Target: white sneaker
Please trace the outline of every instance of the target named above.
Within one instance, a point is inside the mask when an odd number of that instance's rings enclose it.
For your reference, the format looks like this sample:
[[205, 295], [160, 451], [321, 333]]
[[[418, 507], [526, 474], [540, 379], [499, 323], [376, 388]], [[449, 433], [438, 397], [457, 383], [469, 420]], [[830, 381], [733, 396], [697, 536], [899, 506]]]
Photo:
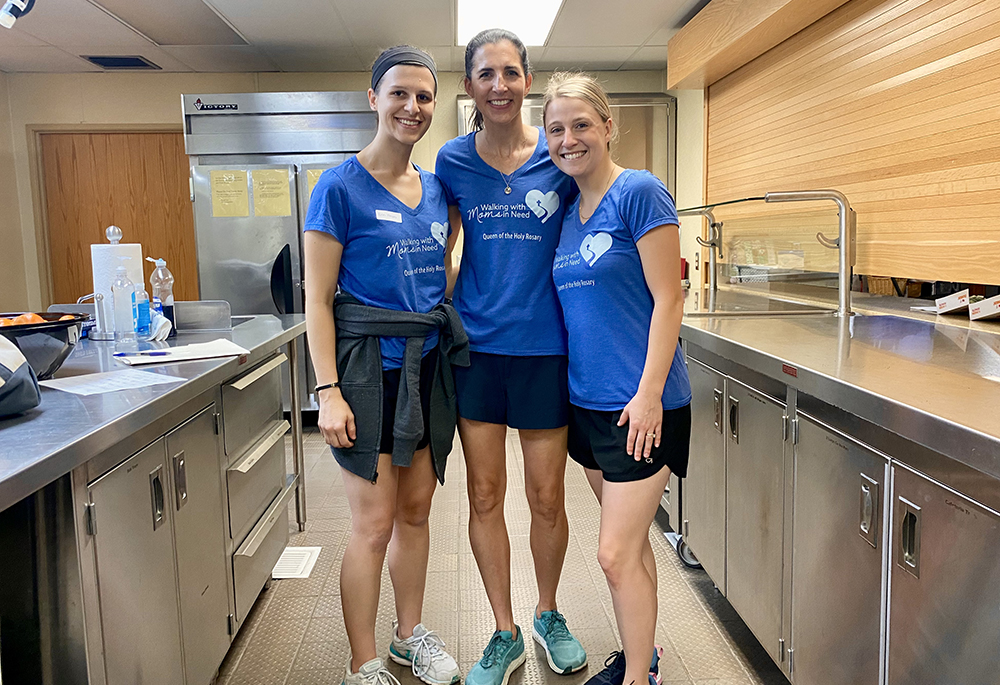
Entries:
[[357, 673], [351, 673], [351, 661], [349, 659], [344, 680], [341, 685], [400, 685], [399, 681], [386, 669], [384, 660], [377, 657], [362, 665]]
[[394, 624], [393, 638], [389, 650], [389, 657], [397, 663], [406, 666], [411, 666], [413, 674], [428, 685], [449, 685], [460, 680], [460, 670], [454, 658], [444, 651], [445, 642], [434, 632], [428, 631], [421, 623], [415, 626], [411, 637], [404, 640], [399, 638], [398, 627]]

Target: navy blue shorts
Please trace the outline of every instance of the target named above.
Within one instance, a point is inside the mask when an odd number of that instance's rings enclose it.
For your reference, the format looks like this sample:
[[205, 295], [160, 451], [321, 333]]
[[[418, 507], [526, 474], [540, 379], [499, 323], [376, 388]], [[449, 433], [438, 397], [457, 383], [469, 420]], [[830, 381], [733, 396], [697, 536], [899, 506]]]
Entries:
[[[383, 410], [381, 439], [379, 452], [383, 454], [392, 454], [394, 445], [393, 429], [402, 369], [397, 368], [383, 371]], [[420, 399], [424, 423], [424, 433], [417, 445], [416, 449], [421, 449], [429, 445], [429, 421], [430, 391], [438, 353], [436, 347], [424, 356], [421, 363], [420, 378]]]
[[630, 482], [643, 480], [656, 474], [665, 466], [680, 478], [686, 477], [689, 457], [689, 447], [691, 428], [691, 414], [689, 405], [663, 412], [660, 447], [651, 449], [650, 458], [637, 461], [625, 451], [629, 428], [627, 423], [619, 427], [617, 423], [623, 412], [591, 410], [570, 405], [568, 448], [570, 457], [585, 468], [601, 471], [605, 480], [611, 482]]
[[562, 355], [540, 356], [517, 356], [470, 352], [470, 367], [453, 367], [459, 415], [465, 419], [509, 426], [518, 429], [555, 429], [568, 425], [568, 390], [567, 357]]

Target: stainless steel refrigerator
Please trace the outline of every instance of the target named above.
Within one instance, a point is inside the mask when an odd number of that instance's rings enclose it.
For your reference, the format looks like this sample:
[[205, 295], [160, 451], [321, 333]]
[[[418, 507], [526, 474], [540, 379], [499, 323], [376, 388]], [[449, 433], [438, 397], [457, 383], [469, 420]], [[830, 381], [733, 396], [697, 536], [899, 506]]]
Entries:
[[[302, 230], [310, 194], [319, 174], [359, 151], [374, 138], [377, 121], [364, 92], [301, 92], [297, 93], [187, 94], [182, 96], [185, 144], [191, 167], [191, 200], [193, 204], [201, 299], [228, 300], [234, 316], [303, 312]], [[303, 408], [317, 408], [311, 393], [315, 383], [310, 362], [302, 365]], [[287, 376], [283, 381], [288, 409], [289, 385]]]

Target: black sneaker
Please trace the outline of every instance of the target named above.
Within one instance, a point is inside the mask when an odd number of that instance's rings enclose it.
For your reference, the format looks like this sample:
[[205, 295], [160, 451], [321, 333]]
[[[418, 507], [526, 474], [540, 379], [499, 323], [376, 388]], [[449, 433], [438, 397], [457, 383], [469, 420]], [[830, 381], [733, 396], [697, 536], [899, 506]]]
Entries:
[[[623, 651], [616, 651], [611, 653], [605, 661], [605, 668], [586, 681], [585, 685], [623, 685], [626, 666], [625, 655]], [[662, 681], [658, 668], [663, 649], [658, 645], [654, 645], [654, 650], [650, 665], [649, 680], [649, 685], [660, 685]]]

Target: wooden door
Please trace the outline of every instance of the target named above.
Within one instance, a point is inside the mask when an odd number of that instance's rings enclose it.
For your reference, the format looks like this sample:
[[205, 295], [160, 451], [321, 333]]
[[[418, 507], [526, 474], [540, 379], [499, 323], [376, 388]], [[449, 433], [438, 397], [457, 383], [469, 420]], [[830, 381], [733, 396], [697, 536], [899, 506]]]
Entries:
[[[174, 293], [176, 300], [199, 300], [195, 237], [189, 187], [189, 168], [181, 133], [143, 133], [49, 133], [40, 135], [53, 303], [70, 303], [93, 290], [89, 245], [106, 242], [104, 230], [111, 224], [119, 226], [124, 234], [123, 242], [142, 244], [143, 256], [163, 257], [175, 278]], [[148, 293], [148, 279], [155, 265], [144, 261], [144, 277]]]

